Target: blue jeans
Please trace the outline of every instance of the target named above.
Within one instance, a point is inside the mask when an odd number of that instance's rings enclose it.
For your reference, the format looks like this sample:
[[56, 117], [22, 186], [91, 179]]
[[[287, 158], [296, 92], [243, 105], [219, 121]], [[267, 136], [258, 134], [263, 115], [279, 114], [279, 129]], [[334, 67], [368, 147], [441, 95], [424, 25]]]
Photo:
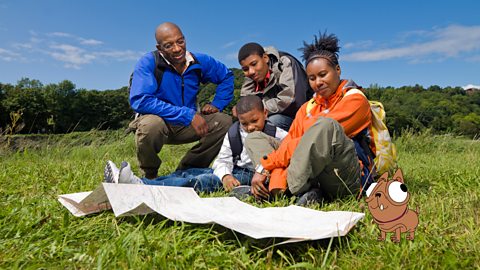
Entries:
[[[221, 190], [223, 187], [222, 181], [218, 177], [213, 174], [213, 170], [210, 168], [191, 168], [183, 170], [178, 170], [168, 175], [159, 177], [153, 180], [145, 178], [141, 178], [143, 182], [148, 185], [174, 186], [181, 187], [191, 187], [198, 192], [207, 192], [207, 193]], [[250, 185], [253, 175], [253, 171], [248, 169], [242, 168], [235, 166], [232, 173], [235, 178], [243, 185]]]
[[268, 120], [271, 124], [284, 130], [288, 132], [291, 125], [293, 121], [293, 118], [280, 114], [275, 114], [268, 116]]

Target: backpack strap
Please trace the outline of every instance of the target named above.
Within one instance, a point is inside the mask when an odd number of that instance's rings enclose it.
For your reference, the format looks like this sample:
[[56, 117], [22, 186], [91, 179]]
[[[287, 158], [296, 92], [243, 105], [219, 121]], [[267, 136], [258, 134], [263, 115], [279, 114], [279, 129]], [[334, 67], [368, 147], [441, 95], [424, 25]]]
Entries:
[[[279, 51], [279, 56], [281, 57], [285, 56], [290, 59], [292, 67], [294, 74], [294, 76], [300, 77], [300, 76], [305, 78], [307, 77], [305, 69], [302, 63], [294, 56], [287, 52], [283, 51]], [[310, 86], [307, 81], [306, 85], [305, 86], [306, 88], [305, 97], [307, 101], [313, 97], [314, 92], [312, 88]], [[279, 63], [279, 68], [282, 72], [283, 70], [281, 63], [280, 65]]]
[[[240, 125], [239, 121], [235, 121], [230, 127], [228, 131], [228, 137], [230, 145], [232, 152], [233, 164], [236, 165], [237, 163], [241, 158], [241, 153], [243, 149], [243, 144], [241, 139], [240, 130]], [[266, 122], [262, 131], [266, 134], [270, 136], [275, 137], [276, 133], [276, 127], [272, 125], [268, 122]]]
[[364, 93], [360, 90], [355, 88], [351, 89], [349, 89], [344, 95], [344, 97], [349, 95], [357, 93], [363, 95], [365, 97], [366, 97]]
[[[164, 71], [168, 66], [164, 59], [160, 54], [161, 53], [157, 50], [151, 52], [154, 57], [155, 62], [154, 75], [155, 78], [157, 82], [157, 87], [160, 87], [162, 80]], [[202, 73], [201, 68], [194, 70], [196, 75], [197, 75], [199, 84], [202, 82]], [[129, 83], [128, 92], [130, 92], [133, 76], [133, 71], [130, 76]], [[195, 63], [200, 64], [200, 63], [196, 57], [192, 54], [192, 55], [194, 59]]]
[[263, 132], [268, 135], [274, 137], [275, 137], [276, 133], [276, 126], [273, 125], [268, 122], [266, 122], [264, 126], [264, 128], [262, 132]]
[[[303, 66], [301, 62], [295, 57], [289, 53], [284, 51], [279, 51], [279, 56], [282, 57], [282, 56], [286, 56], [292, 61], [292, 65], [293, 65], [293, 61], [297, 63], [299, 66], [303, 68]], [[283, 70], [282, 65], [279, 65], [279, 68], [282, 72]]]
[[[154, 75], [156, 79], [157, 83], [157, 86], [160, 87], [165, 69], [169, 66], [168, 65], [158, 50], [156, 50], [151, 52], [153, 55], [155, 60], [155, 64]], [[199, 85], [202, 81], [202, 73], [201, 68], [197, 68], [199, 69], [194, 69], [194, 71], [198, 79], [198, 83]], [[200, 65], [200, 63], [197, 58], [193, 53], [191, 54], [193, 58], [195, 63]]]
[[240, 125], [239, 121], [235, 121], [230, 127], [228, 131], [228, 136], [232, 153], [233, 160], [233, 164], [236, 165], [240, 157], [242, 151], [243, 145], [241, 138], [240, 131]]
[[157, 82], [157, 86], [158, 88], [160, 87], [165, 69], [168, 65], [167, 64], [163, 58], [158, 50], [157, 50], [150, 52], [153, 54], [155, 61], [154, 75]]

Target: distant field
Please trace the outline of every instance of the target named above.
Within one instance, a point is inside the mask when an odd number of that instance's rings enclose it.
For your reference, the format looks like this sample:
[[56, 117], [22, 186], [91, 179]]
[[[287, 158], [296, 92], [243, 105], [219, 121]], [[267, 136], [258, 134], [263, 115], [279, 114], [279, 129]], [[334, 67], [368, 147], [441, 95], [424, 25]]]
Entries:
[[[402, 238], [401, 244], [394, 244], [388, 238], [386, 242], [377, 242], [378, 229], [368, 211], [363, 209], [364, 202], [351, 199], [339, 200], [327, 205], [314, 205], [310, 208], [322, 210], [366, 211], [366, 217], [345, 237], [322, 241], [305, 242], [275, 247], [271, 242], [257, 241], [217, 226], [188, 224], [166, 220], [157, 215], [117, 218], [109, 211], [83, 218], [75, 218], [56, 200], [59, 194], [90, 191], [102, 181], [105, 161], [110, 159], [117, 163], [126, 160], [132, 163], [134, 171], [138, 171], [132, 134], [125, 136], [121, 131], [94, 132], [45, 137], [33, 143], [18, 138], [15, 150], [0, 148], [0, 269], [20, 268], [35, 269], [65, 268], [86, 269], [98, 268], [113, 269], [162, 269], [181, 268], [216, 269], [239, 269], [318, 268], [323, 266], [330, 269], [423, 268], [480, 269], [480, 141], [446, 136], [434, 136], [427, 133], [418, 135], [406, 134], [396, 140], [399, 154], [399, 163], [404, 173], [406, 183], [411, 193], [410, 208], [420, 207], [420, 222], [413, 243]], [[160, 173], [165, 174], [173, 171], [187, 146], [167, 146], [161, 154], [163, 164]], [[291, 201], [284, 199], [266, 205], [271, 206], [287, 206]], [[223, 196], [223, 191], [209, 196]]]

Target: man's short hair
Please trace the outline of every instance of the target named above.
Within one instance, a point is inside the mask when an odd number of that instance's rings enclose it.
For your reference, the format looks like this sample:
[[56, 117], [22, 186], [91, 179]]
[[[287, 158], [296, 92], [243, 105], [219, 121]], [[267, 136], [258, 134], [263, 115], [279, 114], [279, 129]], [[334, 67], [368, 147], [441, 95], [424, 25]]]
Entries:
[[263, 56], [263, 55], [265, 52], [263, 48], [260, 44], [254, 42], [250, 42], [242, 46], [239, 51], [238, 55], [238, 59], [239, 63], [251, 55], [256, 55]]
[[262, 112], [264, 111], [264, 106], [261, 98], [255, 95], [248, 95], [250, 96], [245, 96], [240, 98], [236, 106], [236, 110], [238, 115], [246, 113], [255, 109], [256, 109]]

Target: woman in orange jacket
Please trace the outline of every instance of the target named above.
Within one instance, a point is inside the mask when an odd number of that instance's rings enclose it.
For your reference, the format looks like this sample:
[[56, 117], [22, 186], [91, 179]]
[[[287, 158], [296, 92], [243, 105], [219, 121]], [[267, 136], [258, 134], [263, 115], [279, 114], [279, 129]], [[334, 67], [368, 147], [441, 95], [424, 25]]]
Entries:
[[[311, 45], [304, 42], [303, 57], [305, 63], [308, 81], [315, 93], [314, 97], [300, 108], [297, 113], [287, 136], [279, 145], [271, 141], [260, 133], [252, 133], [247, 137], [246, 146], [249, 153], [256, 166], [256, 173], [253, 178], [251, 192], [256, 198], [267, 198], [270, 194], [289, 193], [301, 197], [296, 204], [305, 205], [312, 201], [320, 201], [324, 198], [333, 198], [349, 194], [356, 194], [361, 188], [362, 169], [365, 168], [363, 174], [367, 173], [372, 164], [362, 164], [373, 158], [374, 149], [370, 130], [371, 124], [371, 115], [369, 102], [364, 95], [357, 93], [345, 95], [350, 89], [359, 88], [353, 81], [340, 79], [341, 69], [338, 63], [338, 38], [332, 34], [320, 34]], [[359, 159], [357, 152], [367, 156], [367, 161]]]

